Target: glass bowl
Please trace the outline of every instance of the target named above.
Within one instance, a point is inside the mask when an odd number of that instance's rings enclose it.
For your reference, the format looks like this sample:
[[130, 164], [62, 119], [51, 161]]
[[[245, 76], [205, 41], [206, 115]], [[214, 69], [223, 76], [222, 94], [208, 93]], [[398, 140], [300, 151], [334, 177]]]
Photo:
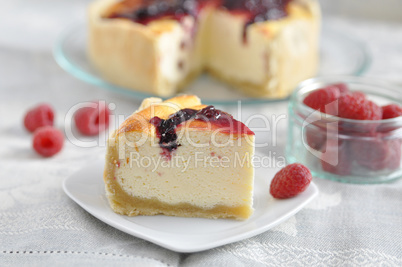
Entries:
[[[310, 168], [313, 176], [347, 183], [359, 183], [363, 184], [388, 182], [402, 177], [401, 158], [402, 134], [402, 117], [375, 121], [346, 119], [322, 113], [307, 106], [303, 102], [304, 98], [311, 92], [322, 87], [340, 82], [346, 84], [351, 91], [360, 91], [366, 94], [367, 98], [380, 106], [394, 103], [402, 106], [402, 89], [364, 77], [332, 76], [334, 77], [320, 77], [307, 80], [301, 83], [295, 90], [291, 96], [288, 107], [289, 111], [288, 132], [286, 150], [286, 158], [289, 163], [299, 162]], [[333, 101], [328, 107], [337, 107], [337, 101]]]

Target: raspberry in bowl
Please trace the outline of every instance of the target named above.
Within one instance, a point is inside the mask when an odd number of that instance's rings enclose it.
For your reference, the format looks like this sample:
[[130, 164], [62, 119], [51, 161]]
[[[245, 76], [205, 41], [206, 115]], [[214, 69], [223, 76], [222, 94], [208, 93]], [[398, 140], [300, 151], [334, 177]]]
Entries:
[[341, 77], [336, 76], [315, 78], [303, 81], [293, 93], [289, 102], [289, 118], [286, 156], [288, 163], [298, 162], [307, 166], [315, 177], [350, 183], [381, 183], [397, 179], [402, 176], [401, 158], [402, 152], [402, 89], [364, 77]]

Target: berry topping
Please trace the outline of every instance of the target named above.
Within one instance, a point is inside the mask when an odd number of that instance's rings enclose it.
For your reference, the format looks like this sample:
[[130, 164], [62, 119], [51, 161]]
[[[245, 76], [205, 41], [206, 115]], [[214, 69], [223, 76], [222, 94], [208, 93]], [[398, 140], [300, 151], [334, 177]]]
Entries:
[[246, 40], [246, 27], [251, 24], [256, 22], [260, 22], [268, 20], [277, 20], [286, 16], [287, 16], [287, 12], [286, 8], [290, 0], [223, 0], [221, 5], [228, 10], [233, 12], [245, 14], [247, 19], [245, 25], [243, 33], [244, 40]]
[[382, 120], [382, 111], [380, 107], [373, 102], [365, 98], [364, 94], [357, 92], [352, 93], [348, 93], [340, 96], [339, 101], [339, 117], [343, 118], [359, 120]]
[[208, 106], [200, 110], [188, 109], [183, 109], [173, 114], [166, 120], [156, 117], [151, 118], [150, 123], [156, 127], [156, 136], [160, 139], [159, 144], [162, 149], [164, 149], [164, 155], [168, 155], [169, 159], [171, 152], [181, 145], [177, 143], [177, 139], [176, 128], [182, 123], [191, 119], [199, 120], [212, 123], [220, 128], [224, 128], [228, 131], [219, 131], [222, 132], [226, 132], [253, 135], [254, 133], [246, 126], [242, 123], [236, 120], [230, 115], [220, 110], [215, 109], [213, 106]]
[[106, 18], [112, 19], [117, 18], [128, 19], [141, 24], [146, 25], [154, 20], [163, 19], [171, 19], [181, 21], [184, 16], [191, 16], [197, 18], [200, 11], [204, 6], [209, 5], [219, 6], [231, 12], [245, 15], [246, 19], [243, 32], [244, 40], [246, 42], [246, 30], [247, 26], [253, 23], [269, 20], [276, 20], [287, 16], [287, 6], [290, 0], [176, 0], [166, 1], [160, 0], [140, 1], [124, 0], [114, 5]]
[[294, 163], [287, 166], [280, 170], [274, 177], [271, 183], [270, 188], [270, 193], [274, 198], [283, 199], [293, 197], [306, 190], [312, 179], [311, 173], [309, 169], [303, 165], [298, 163]]
[[382, 119], [386, 119], [395, 118], [401, 116], [402, 116], [402, 107], [395, 104], [388, 104], [390, 105], [383, 106], [382, 109]]
[[233, 119], [231, 115], [220, 110], [214, 109], [216, 108], [212, 106], [208, 106], [198, 112], [197, 111], [195, 118], [198, 119], [206, 120], [211, 121], [217, 121], [224, 118]]
[[64, 137], [63, 133], [59, 130], [50, 126], [44, 126], [35, 131], [33, 137], [33, 147], [35, 151], [39, 154], [44, 157], [50, 157], [58, 153], [62, 149], [64, 141]]
[[31, 132], [33, 132], [40, 127], [47, 126], [53, 126], [54, 116], [54, 112], [51, 106], [47, 104], [42, 104], [28, 111], [25, 116], [24, 121], [24, 125], [27, 130]]
[[169, 117], [168, 119], [164, 120], [157, 117], [153, 117], [149, 122], [156, 127], [156, 133], [160, 140], [159, 143], [160, 147], [166, 151], [166, 152], [170, 152], [176, 149], [179, 145], [177, 142], [176, 127], [183, 122], [189, 120], [194, 117], [197, 111], [192, 109], [182, 109]]
[[189, 15], [195, 17], [197, 16], [199, 7], [199, 2], [202, 1], [190, 0], [160, 1], [144, 1], [140, 4], [137, 2], [132, 2], [129, 0], [125, 0], [115, 5], [115, 11], [108, 15], [107, 17], [111, 19], [116, 18], [121, 18], [128, 19], [141, 24], [146, 25], [154, 20], [161, 19], [171, 19], [179, 21], [185, 16]]
[[104, 102], [94, 102], [90, 107], [84, 107], [78, 110], [75, 114], [74, 118], [76, 125], [77, 129], [84, 135], [89, 135], [87, 136], [95, 135], [107, 129], [109, 125], [109, 119], [110, 111]]
[[222, 6], [231, 11], [242, 11], [248, 14], [248, 19], [247, 23], [250, 24], [255, 22], [259, 22], [269, 20], [276, 20], [281, 18], [287, 15], [286, 6], [291, 1], [287, 0], [222, 0]]

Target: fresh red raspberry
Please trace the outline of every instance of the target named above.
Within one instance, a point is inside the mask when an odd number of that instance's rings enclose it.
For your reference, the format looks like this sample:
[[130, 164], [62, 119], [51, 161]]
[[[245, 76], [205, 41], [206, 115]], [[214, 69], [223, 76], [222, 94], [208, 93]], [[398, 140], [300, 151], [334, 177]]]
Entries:
[[365, 94], [363, 92], [359, 91], [355, 91], [351, 93], [355, 96], [353, 97], [355, 97], [362, 100], [366, 100], [367, 99]]
[[359, 165], [371, 170], [377, 171], [389, 168], [391, 169], [395, 169], [399, 167], [401, 158], [401, 144], [399, 140], [385, 140], [381, 138], [381, 134], [377, 134], [377, 136], [371, 139], [363, 139], [355, 140], [351, 141], [351, 149], [353, 157]]
[[401, 164], [402, 151], [401, 147], [402, 145], [400, 140], [393, 140], [390, 142], [394, 143], [390, 145], [389, 158], [388, 156], [389, 160], [387, 163], [387, 168], [391, 170], [395, 170], [399, 168], [400, 168]]
[[339, 117], [343, 118], [359, 120], [382, 120], [382, 111], [380, 107], [373, 102], [367, 99], [359, 92], [355, 92], [353, 93], [349, 93], [342, 95], [339, 99]]
[[349, 144], [347, 141], [341, 140], [332, 139], [328, 139], [326, 143], [326, 149], [323, 153], [321, 157], [321, 164], [323, 171], [343, 176], [351, 174], [351, 165], [352, 163], [350, 159], [349, 152]]
[[64, 137], [63, 133], [59, 130], [50, 126], [45, 126], [38, 129], [34, 132], [33, 139], [33, 147], [35, 151], [39, 154], [44, 157], [50, 157], [58, 153], [62, 149], [64, 141]]
[[31, 132], [33, 132], [38, 128], [44, 126], [53, 126], [54, 116], [54, 112], [51, 106], [47, 104], [41, 104], [29, 110], [26, 114], [24, 118], [24, 125], [27, 130]]
[[323, 147], [327, 139], [325, 130], [310, 126], [311, 127], [306, 127], [306, 131], [305, 132], [307, 145], [311, 148], [315, 150], [321, 150]]
[[338, 88], [341, 95], [349, 92], [349, 89], [347, 85], [343, 83], [339, 83], [331, 85]]
[[330, 112], [326, 111], [326, 105], [327, 105], [333, 102], [339, 98], [341, 94], [339, 88], [331, 85], [327, 87], [316, 90], [312, 92], [304, 98], [303, 103], [313, 109], [318, 110], [324, 113], [328, 113], [332, 114], [334, 112]]
[[402, 107], [395, 104], [388, 104], [390, 105], [383, 106], [382, 109], [382, 119], [386, 119], [395, 118], [401, 116], [402, 116]]
[[271, 182], [270, 187], [270, 193], [274, 198], [283, 199], [293, 197], [306, 190], [312, 179], [312, 175], [309, 169], [303, 165], [298, 163], [294, 163], [287, 166], [282, 169], [276, 174]]
[[109, 127], [109, 119], [110, 111], [107, 106], [104, 102], [95, 102], [89, 107], [84, 107], [80, 109], [76, 112], [74, 117], [77, 129], [84, 135], [88, 135], [89, 136], [98, 134], [105, 130]]

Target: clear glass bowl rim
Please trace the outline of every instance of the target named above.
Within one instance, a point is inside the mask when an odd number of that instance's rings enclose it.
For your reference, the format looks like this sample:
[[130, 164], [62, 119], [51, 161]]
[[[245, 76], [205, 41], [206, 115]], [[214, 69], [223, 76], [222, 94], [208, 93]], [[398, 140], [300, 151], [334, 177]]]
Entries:
[[[305, 80], [298, 85], [290, 96], [289, 105], [289, 111], [293, 111], [292, 113], [295, 114], [295, 111], [299, 111], [303, 115], [307, 116], [315, 112], [321, 115], [321, 112], [315, 110], [305, 105], [302, 101], [302, 95], [330, 84], [340, 83], [351, 84], [359, 84], [381, 88], [387, 92], [400, 93], [400, 98], [391, 98], [402, 106], [402, 89], [389, 83], [372, 78], [357, 76], [321, 76]], [[391, 127], [396, 124], [402, 126], [402, 117], [398, 117], [384, 120], [358, 120], [342, 118], [325, 114], [328, 122], [341, 122], [359, 125], [386, 125]], [[315, 83], [317, 87], [311, 90], [306, 90], [306, 87], [314, 85]], [[381, 92], [377, 95], [388, 98], [389, 96]]]

